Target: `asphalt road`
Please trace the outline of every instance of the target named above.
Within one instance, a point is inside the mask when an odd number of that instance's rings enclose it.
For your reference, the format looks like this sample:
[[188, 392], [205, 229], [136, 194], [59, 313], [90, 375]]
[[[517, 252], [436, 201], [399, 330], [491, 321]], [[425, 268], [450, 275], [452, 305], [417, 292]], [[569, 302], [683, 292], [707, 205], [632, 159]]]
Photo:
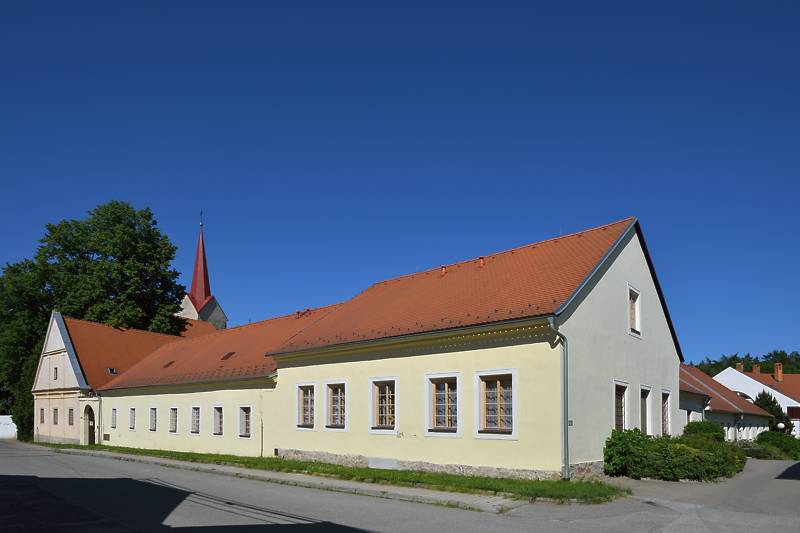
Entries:
[[637, 496], [602, 505], [528, 504], [499, 515], [281, 485], [104, 458], [61, 454], [40, 447], [0, 441], [0, 528], [3, 532], [32, 531], [164, 531], [171, 529], [209, 533], [263, 531], [372, 531], [423, 532], [456, 531], [460, 533], [505, 531], [612, 532], [666, 531], [671, 532], [800, 532], [800, 462], [749, 461], [747, 470], [735, 479], [717, 484], [630, 482]]

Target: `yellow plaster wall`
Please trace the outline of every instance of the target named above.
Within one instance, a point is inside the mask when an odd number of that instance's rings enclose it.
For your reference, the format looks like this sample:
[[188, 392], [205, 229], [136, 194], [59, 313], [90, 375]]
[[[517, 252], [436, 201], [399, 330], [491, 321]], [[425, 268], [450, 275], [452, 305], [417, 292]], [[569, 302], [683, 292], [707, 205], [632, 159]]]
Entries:
[[[44, 442], [56, 442], [79, 443], [81, 427], [79, 399], [80, 393], [76, 391], [49, 391], [34, 395], [34, 440]], [[53, 408], [58, 408], [58, 425], [53, 424]], [[69, 408], [74, 409], [73, 425], [69, 425]], [[40, 409], [44, 409], [44, 422], [42, 423], [40, 417]]]
[[[269, 428], [265, 431], [266, 449], [279, 448], [446, 464], [554, 471], [561, 469], [560, 417], [561, 413], [561, 348], [552, 349], [546, 341], [518, 345], [423, 355], [392, 357], [386, 356], [339, 362], [331, 360], [298, 366], [289, 361], [279, 361], [278, 386], [264, 398], [268, 409]], [[476, 435], [475, 372], [494, 369], [513, 370], [515, 374], [514, 393], [516, 397], [516, 436], [512, 439], [493, 439]], [[459, 394], [460, 398], [459, 431], [458, 436], [434, 436], [428, 434], [426, 373], [460, 373]], [[398, 427], [396, 434], [375, 434], [370, 432], [371, 377], [396, 377]], [[324, 429], [326, 413], [324, 407], [326, 381], [346, 381], [347, 431]], [[297, 429], [297, 385], [301, 384], [315, 383], [315, 429]]]
[[[271, 386], [266, 379], [259, 383], [239, 384], [219, 384], [218, 388], [177, 386], [108, 391], [102, 392], [102, 433], [108, 435], [110, 439], [101, 442], [108, 445], [140, 448], [257, 456], [261, 453], [261, 402], [267, 388]], [[251, 438], [239, 437], [239, 407], [243, 405], [251, 405]], [[223, 436], [213, 435], [212, 423], [213, 415], [212, 406], [223, 406]], [[200, 406], [200, 434], [190, 434], [192, 406]], [[178, 424], [176, 433], [169, 433], [169, 411], [171, 407], [178, 407]], [[149, 431], [150, 407], [157, 408], [157, 431]], [[129, 430], [129, 410], [132, 406], [136, 409], [136, 426], [134, 430]], [[112, 416], [110, 411], [117, 408], [117, 428], [111, 428]]]

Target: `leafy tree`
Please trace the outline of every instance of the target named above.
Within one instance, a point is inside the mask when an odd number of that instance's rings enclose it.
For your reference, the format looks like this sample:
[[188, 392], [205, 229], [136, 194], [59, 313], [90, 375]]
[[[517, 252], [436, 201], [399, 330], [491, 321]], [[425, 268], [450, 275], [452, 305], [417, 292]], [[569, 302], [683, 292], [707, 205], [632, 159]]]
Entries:
[[177, 283], [179, 273], [170, 266], [177, 249], [158, 228], [152, 212], [148, 209], [136, 210], [126, 202], [113, 201], [94, 208], [84, 220], [64, 220], [56, 224], [48, 224], [34, 258], [5, 266], [0, 277], [0, 412], [12, 411], [21, 437], [31, 436], [33, 418], [32, 383], [51, 310], [57, 309], [67, 316], [100, 322], [119, 327], [130, 327], [178, 335], [185, 327], [185, 320], [175, 316], [186, 289]]
[[782, 363], [784, 373], [800, 373], [800, 352], [795, 351], [789, 352], [782, 350], [774, 350], [760, 357], [749, 354], [742, 356], [738, 354], [728, 355], [724, 355], [712, 360], [709, 356], [695, 366], [712, 377], [726, 368], [731, 367], [736, 367], [737, 363], [742, 363], [745, 371], [752, 371], [755, 364], [761, 365], [761, 372], [766, 373], [774, 373], [774, 364], [778, 362]]
[[[763, 391], [758, 394], [753, 403], [757, 406], [763, 409], [773, 415], [773, 419], [770, 420], [769, 427], [771, 431], [779, 431], [789, 433], [793, 430], [793, 425], [787, 414], [783, 411], [780, 405], [774, 397], [768, 391]], [[777, 424], [781, 422], [785, 425], [784, 429], [780, 430], [777, 428]]]

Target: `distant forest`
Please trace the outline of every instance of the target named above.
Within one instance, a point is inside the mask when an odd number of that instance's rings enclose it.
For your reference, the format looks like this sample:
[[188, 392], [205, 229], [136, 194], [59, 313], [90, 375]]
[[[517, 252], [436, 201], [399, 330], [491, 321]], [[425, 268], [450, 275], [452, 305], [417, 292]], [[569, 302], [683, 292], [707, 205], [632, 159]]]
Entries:
[[761, 373], [772, 373], [774, 368], [774, 364], [779, 362], [783, 364], [783, 373], [800, 373], [800, 352], [795, 351], [789, 352], [782, 350], [774, 350], [762, 356], [753, 356], [749, 353], [742, 356], [738, 354], [730, 355], [723, 355], [716, 359], [712, 359], [708, 357], [695, 365], [701, 370], [707, 374], [713, 376], [728, 367], [734, 367], [739, 363], [743, 363], [745, 371], [751, 371], [754, 364], [761, 364]]

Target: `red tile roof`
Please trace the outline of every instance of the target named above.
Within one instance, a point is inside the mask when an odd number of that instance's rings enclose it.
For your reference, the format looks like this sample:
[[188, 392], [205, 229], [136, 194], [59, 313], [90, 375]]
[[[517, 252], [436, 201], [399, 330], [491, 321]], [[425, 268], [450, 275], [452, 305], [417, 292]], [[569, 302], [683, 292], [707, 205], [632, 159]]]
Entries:
[[199, 320], [189, 319], [185, 319], [187, 323], [186, 328], [182, 333], [180, 337], [188, 338], [192, 338], [212, 333], [217, 331], [216, 327], [211, 323]]
[[681, 363], [680, 370], [681, 391], [685, 385], [699, 390], [711, 397], [710, 404], [711, 411], [741, 414], [748, 414], [767, 417], [772, 417], [769, 413], [751, 403], [695, 367]]
[[780, 392], [796, 401], [800, 402], [800, 374], [783, 373], [783, 378], [780, 382], [776, 380], [773, 374], [748, 372], [742, 372], [747, 376], [752, 378], [771, 388]]
[[289, 341], [276, 348], [276, 353], [296, 351], [347, 343], [455, 328], [521, 318], [553, 314], [569, 299], [636, 219], [629, 218], [622, 221], [494, 254], [377, 283], [343, 304], [313, 325], [300, 332]]
[[320, 319], [335, 309], [334, 305], [223, 330], [196, 338], [192, 338], [164, 345], [101, 388], [102, 390], [163, 385], [227, 381], [270, 376], [277, 368], [273, 358], [266, 355], [299, 331]]
[[98, 389], [117, 376], [108, 373], [108, 368], [114, 368], [120, 374], [124, 372], [158, 348], [166, 344], [180, 342], [181, 337], [134, 329], [118, 328], [103, 324], [66, 317], [63, 317], [72, 343], [85, 378], [91, 388]]

